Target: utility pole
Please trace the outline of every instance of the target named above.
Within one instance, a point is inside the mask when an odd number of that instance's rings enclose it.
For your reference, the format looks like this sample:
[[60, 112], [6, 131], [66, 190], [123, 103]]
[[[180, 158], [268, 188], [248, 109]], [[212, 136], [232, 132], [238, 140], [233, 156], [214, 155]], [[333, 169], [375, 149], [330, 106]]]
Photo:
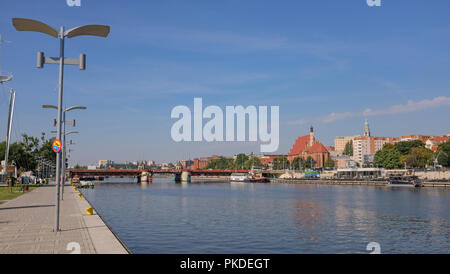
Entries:
[[11, 138], [11, 133], [13, 118], [14, 109], [15, 101], [15, 92], [12, 88], [10, 91], [9, 111], [8, 116], [7, 134], [6, 141], [5, 158], [5, 162], [3, 170], [3, 174], [4, 173], [6, 177], [8, 173], [7, 170], [8, 164], [9, 150]]
[[[103, 37], [107, 37], [110, 31], [110, 27], [101, 25], [87, 25], [78, 27], [65, 31], [65, 27], [61, 26], [59, 31], [56, 29], [42, 22], [34, 20], [21, 18], [13, 18], [12, 21], [13, 25], [17, 31], [30, 31], [43, 33], [58, 39], [60, 46], [60, 57], [52, 58], [45, 57], [43, 52], [38, 52], [37, 65], [38, 68], [43, 68], [45, 64], [59, 64], [59, 80], [58, 99], [57, 134], [57, 139], [61, 140], [62, 125], [61, 124], [62, 116], [63, 94], [63, 85], [64, 65], [78, 65], [82, 71], [86, 69], [86, 55], [81, 54], [79, 59], [65, 58], [64, 55], [64, 48], [65, 38], [71, 38], [86, 35]], [[60, 197], [61, 171], [61, 151], [57, 153], [56, 168], [56, 207], [55, 232], [60, 230], [59, 218], [60, 212]]]
[[64, 196], [65, 178], [65, 173], [66, 167], [65, 169], [66, 163], [66, 156], [65, 158], [66, 144], [65, 142], [66, 136], [65, 128], [66, 124], [66, 113], [65, 111], [61, 114], [63, 114], [63, 128], [62, 139], [63, 137], [62, 144], [62, 158], [61, 162], [62, 166], [61, 181], [62, 179], [61, 186], [61, 200], [63, 200]]

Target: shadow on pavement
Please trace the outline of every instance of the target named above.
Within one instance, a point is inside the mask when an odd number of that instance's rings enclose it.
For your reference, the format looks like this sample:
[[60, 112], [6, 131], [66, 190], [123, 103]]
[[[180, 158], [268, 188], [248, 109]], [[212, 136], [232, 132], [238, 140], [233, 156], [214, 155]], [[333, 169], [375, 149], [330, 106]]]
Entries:
[[30, 206], [16, 207], [0, 208], [0, 210], [19, 209], [23, 209], [34, 208], [42, 208], [49, 207], [53, 207], [56, 205], [37, 205], [35, 206]]

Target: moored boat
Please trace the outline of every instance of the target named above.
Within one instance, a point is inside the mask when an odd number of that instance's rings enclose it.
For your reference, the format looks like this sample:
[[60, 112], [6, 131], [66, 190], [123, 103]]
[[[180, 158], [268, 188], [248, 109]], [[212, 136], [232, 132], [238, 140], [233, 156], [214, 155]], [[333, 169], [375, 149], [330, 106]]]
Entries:
[[252, 183], [266, 183], [270, 182], [270, 180], [264, 177], [253, 177], [251, 180]]
[[392, 174], [391, 176], [390, 174], [388, 186], [403, 186], [418, 187], [422, 187], [423, 185], [421, 181], [418, 176], [411, 175], [405, 174]]
[[262, 176], [257, 176], [251, 173], [232, 173], [230, 177], [231, 182], [240, 182], [259, 183], [265, 183], [270, 181], [266, 178]]
[[94, 183], [89, 181], [80, 181], [80, 186], [78, 187], [83, 188], [94, 188]]
[[250, 182], [252, 178], [250, 174], [246, 173], [232, 173], [230, 177], [230, 180], [233, 182]]

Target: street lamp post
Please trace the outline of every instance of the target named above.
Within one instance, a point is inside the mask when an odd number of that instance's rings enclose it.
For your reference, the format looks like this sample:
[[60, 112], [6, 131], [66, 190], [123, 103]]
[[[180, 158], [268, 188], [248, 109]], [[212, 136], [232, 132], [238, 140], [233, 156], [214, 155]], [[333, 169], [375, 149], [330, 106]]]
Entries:
[[[61, 159], [62, 163], [60, 164], [62, 165], [61, 178], [62, 183], [61, 184], [61, 200], [63, 200], [64, 190], [65, 183], [66, 179], [65, 172], [66, 174], [66, 150], [67, 152], [66, 145], [66, 136], [72, 134], [77, 134], [80, 132], [76, 131], [72, 131], [65, 133], [65, 128], [64, 130], [62, 145], [62, 158], [64, 159]], [[52, 131], [52, 133], [57, 133], [56, 131]]]
[[[84, 35], [107, 37], [110, 31], [110, 27], [102, 25], [88, 25], [77, 27], [66, 31], [62, 25], [59, 32], [54, 28], [46, 24], [39, 21], [29, 19], [17, 18], [13, 18], [12, 21], [13, 25], [17, 31], [30, 31], [43, 33], [59, 39], [60, 45], [60, 56], [57, 58], [52, 58], [44, 57], [43, 53], [39, 51], [37, 63], [38, 68], [43, 68], [44, 64], [59, 64], [59, 79], [58, 102], [57, 131], [57, 139], [61, 140], [61, 134], [62, 128], [61, 124], [62, 116], [63, 92], [63, 83], [64, 65], [79, 65], [81, 70], [85, 70], [86, 59], [86, 55], [80, 55], [79, 59], [64, 58], [64, 43], [65, 37], [71, 38]], [[61, 153], [57, 153], [56, 168], [56, 208], [55, 231], [60, 231], [59, 220], [60, 207], [59, 194], [59, 186], [61, 179]]]
[[[64, 190], [64, 185], [66, 180], [65, 176], [66, 170], [65, 160], [66, 162], [66, 143], [65, 139], [66, 135], [73, 134], [73, 133], [77, 133], [79, 132], [74, 132], [66, 133], [65, 127], [68, 122], [66, 120], [66, 112], [68, 112], [74, 110], [86, 110], [87, 108], [88, 107], [80, 106], [75, 106], [63, 109], [63, 118], [62, 123], [63, 127], [62, 140], [62, 160], [61, 182], [62, 180], [61, 187], [61, 200], [63, 200]], [[58, 109], [58, 107], [53, 105], [44, 105], [41, 107], [48, 109]], [[73, 122], [69, 122], [74, 128], [75, 126], [75, 120]], [[57, 130], [56, 132], [53, 133], [57, 133]]]
[[3, 168], [3, 173], [5, 174], [5, 178], [6, 178], [8, 174], [7, 170], [8, 166], [8, 162], [9, 150], [11, 138], [11, 133], [13, 118], [14, 109], [15, 101], [15, 91], [11, 89], [10, 94], [9, 110], [8, 117], [7, 135], [6, 139], [5, 158], [5, 164]]

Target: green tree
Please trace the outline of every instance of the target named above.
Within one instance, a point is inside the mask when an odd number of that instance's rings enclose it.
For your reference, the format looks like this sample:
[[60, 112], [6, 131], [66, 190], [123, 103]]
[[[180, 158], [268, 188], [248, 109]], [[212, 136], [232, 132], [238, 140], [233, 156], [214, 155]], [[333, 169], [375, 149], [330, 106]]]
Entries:
[[233, 165], [233, 160], [228, 158], [220, 157], [220, 158], [212, 160], [210, 160], [206, 168], [209, 169], [221, 169], [219, 170], [231, 169]]
[[279, 170], [288, 169], [290, 166], [290, 162], [288, 161], [286, 156], [284, 156], [274, 159], [273, 164], [273, 169], [275, 170]]
[[27, 171], [33, 170], [35, 169], [37, 165], [36, 154], [26, 150], [26, 146], [22, 143], [21, 142], [17, 142], [10, 145], [9, 156], [9, 164], [13, 163], [14, 162], [17, 168], [20, 169]]
[[395, 142], [394, 148], [402, 154], [400, 155], [407, 155], [411, 153], [411, 149], [414, 148], [424, 148], [425, 146], [425, 144], [419, 140], [412, 140], [410, 141], [403, 141], [396, 143]]
[[440, 144], [436, 155], [438, 157], [437, 159], [439, 164], [445, 167], [450, 167], [450, 141], [446, 141], [448, 142], [442, 143]]
[[386, 143], [385, 145], [384, 143], [383, 149], [393, 149], [396, 147], [394, 145], [390, 143]]
[[242, 153], [240, 154], [238, 154], [235, 161], [234, 162], [234, 168], [237, 169], [241, 169], [245, 168], [245, 164], [247, 160], [248, 162], [249, 157], [246, 155]]
[[345, 155], [352, 156], [353, 156], [353, 140], [350, 140], [350, 141], [346, 143], [343, 154]]
[[39, 152], [40, 144], [39, 138], [31, 136], [28, 136], [26, 133], [22, 134], [22, 140], [21, 142], [23, 146], [25, 151], [29, 153], [37, 153]]
[[296, 170], [300, 170], [305, 168], [305, 161], [304, 159], [300, 157], [296, 157], [293, 161], [292, 165], [295, 171]]
[[325, 162], [324, 164], [325, 168], [334, 168], [335, 166], [335, 162], [332, 158], [331, 160], [331, 157], [328, 157], [328, 158]]
[[6, 142], [7, 141], [2, 141], [4, 142], [0, 142], [0, 159], [2, 162], [5, 158]]
[[423, 168], [427, 166], [432, 164], [433, 158], [433, 156], [432, 151], [424, 147], [413, 147], [412, 149], [411, 147], [411, 152], [402, 159], [407, 166], [413, 168]]
[[54, 137], [51, 138], [47, 140], [45, 139], [42, 141], [41, 139], [41, 146], [39, 150], [39, 154], [41, 158], [47, 160], [51, 162], [56, 162], [56, 154], [53, 150], [52, 146], [53, 142], [56, 138]]
[[257, 157], [252, 157], [246, 161], [244, 167], [247, 169], [251, 169], [253, 167], [262, 167], [262, 165], [260, 159]]
[[209, 160], [207, 165], [206, 168], [209, 169], [216, 169], [216, 160]]
[[310, 156], [308, 156], [305, 162], [305, 164], [306, 168], [310, 168], [310, 169], [315, 167], [315, 163], [316, 164], [314, 159]]
[[[26, 134], [22, 134], [22, 141], [10, 144], [8, 161], [8, 165], [14, 163], [18, 169], [27, 171], [34, 170], [37, 164], [36, 156], [38, 152], [39, 148], [39, 139]], [[2, 142], [0, 154], [1, 159], [5, 159], [6, 142]]]
[[383, 149], [378, 151], [375, 155], [374, 160], [374, 165], [378, 167], [383, 167], [388, 169], [392, 169], [399, 168], [402, 166], [401, 157], [402, 156], [400, 152], [394, 148], [393, 147], [393, 146], [389, 144], [391, 146], [385, 145]]
[[[29, 171], [33, 171], [37, 168], [38, 162], [38, 157], [41, 157], [43, 159], [54, 162], [56, 161], [56, 155], [52, 149], [52, 143], [54, 139], [46, 140], [43, 132], [40, 138], [29, 136], [26, 134], [22, 134], [22, 140], [19, 142], [11, 143], [9, 151], [8, 164], [14, 163], [18, 169]], [[0, 142], [0, 159], [5, 159], [6, 142]]]

